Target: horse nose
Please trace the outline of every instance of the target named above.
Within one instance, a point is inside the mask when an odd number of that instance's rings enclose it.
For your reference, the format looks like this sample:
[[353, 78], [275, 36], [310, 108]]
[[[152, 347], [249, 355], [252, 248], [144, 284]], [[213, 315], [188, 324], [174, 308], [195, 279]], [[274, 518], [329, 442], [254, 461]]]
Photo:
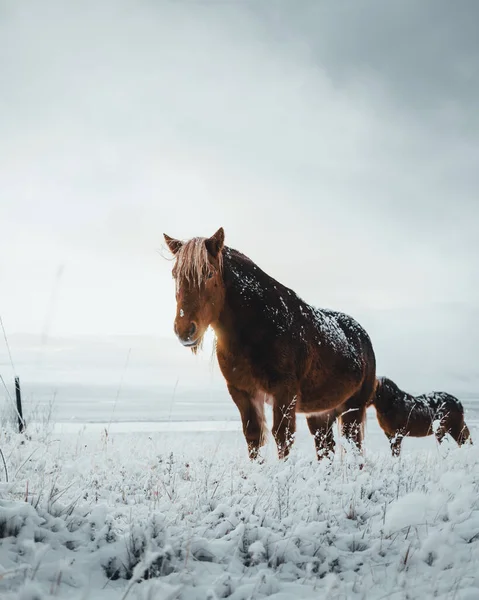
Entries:
[[192, 322], [190, 326], [190, 328], [188, 332], [188, 335], [190, 339], [193, 338], [193, 337], [197, 330], [197, 326], [195, 322]]
[[197, 335], [198, 329], [196, 322], [192, 321], [187, 326], [187, 323], [184, 323], [187, 327], [183, 327], [183, 322], [177, 323], [175, 320], [174, 325], [174, 331], [176, 335], [182, 343], [185, 342], [190, 342], [194, 340], [196, 335]]

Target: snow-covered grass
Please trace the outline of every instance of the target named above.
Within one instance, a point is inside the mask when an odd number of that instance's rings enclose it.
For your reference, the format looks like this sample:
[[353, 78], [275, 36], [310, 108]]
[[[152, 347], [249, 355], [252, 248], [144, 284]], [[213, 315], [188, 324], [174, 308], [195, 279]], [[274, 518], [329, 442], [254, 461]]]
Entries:
[[228, 598], [235, 600], [266, 598], [277, 600], [304, 598], [391, 600], [439, 598], [474, 600], [479, 597], [479, 446], [458, 449], [451, 443], [439, 448], [431, 437], [417, 450], [405, 450], [400, 460], [390, 457], [387, 446], [368, 448], [364, 469], [358, 470], [355, 454], [337, 452], [333, 461], [315, 462], [312, 439], [302, 428], [290, 460], [279, 464], [270, 443], [265, 464], [250, 464], [246, 457], [245, 445], [240, 431], [206, 432], [143, 432], [117, 433], [98, 428], [65, 432], [30, 428], [28, 439], [5, 428], [0, 434], [0, 443], [10, 472], [8, 485], [0, 465], [0, 597], [4, 600], [82, 599], [179, 600]]

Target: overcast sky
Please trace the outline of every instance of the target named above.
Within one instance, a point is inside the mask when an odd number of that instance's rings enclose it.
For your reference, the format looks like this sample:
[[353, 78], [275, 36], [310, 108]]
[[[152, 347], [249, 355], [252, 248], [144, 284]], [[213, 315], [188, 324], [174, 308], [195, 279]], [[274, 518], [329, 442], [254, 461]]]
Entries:
[[313, 304], [347, 311], [364, 323], [376, 341], [381, 369], [394, 370], [392, 347], [402, 342], [401, 366], [405, 372], [435, 355], [463, 377], [476, 368], [479, 341], [479, 35], [479, 4], [475, 1], [329, 2], [317, 0], [230, 0], [43, 2], [4, 0], [0, 7], [0, 311], [9, 332], [65, 334], [146, 334], [166, 336], [173, 345], [174, 290], [170, 264], [157, 251], [163, 247], [162, 232], [179, 238], [212, 234], [220, 225], [225, 228], [227, 244], [244, 252], [268, 272]]

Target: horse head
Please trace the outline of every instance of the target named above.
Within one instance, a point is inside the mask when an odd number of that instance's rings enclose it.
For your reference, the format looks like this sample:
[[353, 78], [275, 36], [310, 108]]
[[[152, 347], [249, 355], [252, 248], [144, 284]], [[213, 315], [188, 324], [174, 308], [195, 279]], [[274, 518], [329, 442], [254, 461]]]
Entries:
[[210, 238], [196, 237], [184, 242], [164, 234], [165, 241], [175, 258], [175, 262], [172, 272], [176, 285], [176, 297], [177, 307], [174, 325], [174, 330], [181, 344], [195, 352], [201, 347], [204, 335], [209, 326], [213, 325], [218, 319], [224, 304], [225, 290], [222, 274], [224, 239], [224, 231], [222, 227]]

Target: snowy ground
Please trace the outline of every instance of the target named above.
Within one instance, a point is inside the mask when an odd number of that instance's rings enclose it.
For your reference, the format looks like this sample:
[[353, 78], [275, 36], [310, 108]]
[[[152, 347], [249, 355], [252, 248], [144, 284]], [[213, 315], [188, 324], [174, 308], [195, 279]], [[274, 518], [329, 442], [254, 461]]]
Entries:
[[[339, 449], [333, 462], [315, 462], [313, 443], [301, 418], [297, 442], [289, 462], [278, 463], [270, 439], [264, 465], [249, 464], [238, 423], [112, 423], [108, 430], [103, 424], [51, 423], [39, 428], [30, 423], [30, 440], [3, 426], [0, 442], [10, 474], [8, 485], [0, 463], [0, 596], [1, 600], [83, 599], [179, 600], [228, 598], [238, 600], [269, 598], [276, 600], [303, 598], [390, 600], [437, 598], [476, 600], [479, 596], [479, 445], [458, 450], [451, 442], [438, 448], [433, 438], [406, 441], [401, 460], [392, 459], [370, 408], [365, 468], [359, 471], [352, 453], [341, 455]], [[479, 440], [479, 421], [471, 416], [467, 417], [474, 439]]]

